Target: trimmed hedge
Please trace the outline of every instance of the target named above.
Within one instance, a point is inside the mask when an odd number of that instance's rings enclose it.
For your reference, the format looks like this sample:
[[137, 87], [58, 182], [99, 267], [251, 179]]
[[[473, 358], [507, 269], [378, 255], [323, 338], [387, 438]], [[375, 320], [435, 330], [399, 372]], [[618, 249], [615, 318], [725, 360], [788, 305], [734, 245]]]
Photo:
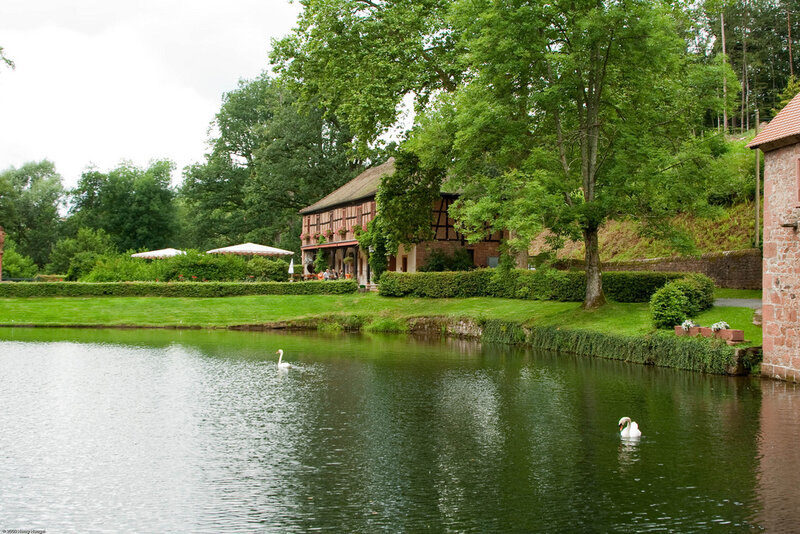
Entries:
[[[680, 337], [658, 334], [636, 337], [625, 336], [585, 330], [569, 330], [557, 327], [522, 327], [516, 323], [491, 319], [483, 325], [483, 341], [513, 344], [525, 344], [538, 349], [558, 351], [657, 366], [719, 374], [724, 374], [735, 365], [735, 348], [715, 339]], [[748, 370], [758, 363], [758, 359], [743, 362]]]
[[[559, 271], [547, 269], [533, 271], [521, 270], [482, 269], [474, 271], [413, 273], [386, 272], [380, 279], [379, 292], [382, 296], [395, 297], [458, 298], [484, 296], [509, 298], [579, 302], [584, 300], [586, 286], [585, 273], [581, 271]], [[602, 275], [604, 291], [608, 299], [620, 302], [648, 302], [655, 291], [669, 282], [686, 277], [686, 273], [650, 272], [607, 272]]]
[[39, 297], [95, 297], [99, 296], [132, 297], [222, 297], [252, 295], [297, 295], [320, 294], [351, 294], [358, 290], [358, 283], [349, 279], [344, 281], [270, 282], [239, 283], [235, 282], [183, 282], [179, 283], [131, 282], [83, 283], [79, 282], [9, 283], [0, 283], [0, 298]]

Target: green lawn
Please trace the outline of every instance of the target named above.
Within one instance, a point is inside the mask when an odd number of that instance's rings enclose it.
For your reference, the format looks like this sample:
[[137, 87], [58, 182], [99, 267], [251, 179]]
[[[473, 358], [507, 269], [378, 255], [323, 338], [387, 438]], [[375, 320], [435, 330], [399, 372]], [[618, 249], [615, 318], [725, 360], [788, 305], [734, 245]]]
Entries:
[[[104, 297], [84, 298], [36, 298], [0, 299], [0, 324], [175, 326], [222, 327], [243, 324], [257, 324], [335, 314], [353, 314], [372, 319], [381, 317], [399, 319], [424, 316], [436, 316], [495, 319], [502, 319], [527, 324], [550, 325], [573, 329], [586, 329], [620, 334], [641, 335], [652, 331], [647, 304], [610, 303], [599, 310], [585, 311], [576, 303], [487, 298], [447, 299], [385, 298], [373, 293], [352, 295], [254, 296], [215, 298]], [[697, 319], [705, 326], [724, 319], [733, 328], [744, 329], [746, 338], [755, 344], [761, 344], [761, 329], [752, 325], [753, 310], [742, 308], [712, 308]]]

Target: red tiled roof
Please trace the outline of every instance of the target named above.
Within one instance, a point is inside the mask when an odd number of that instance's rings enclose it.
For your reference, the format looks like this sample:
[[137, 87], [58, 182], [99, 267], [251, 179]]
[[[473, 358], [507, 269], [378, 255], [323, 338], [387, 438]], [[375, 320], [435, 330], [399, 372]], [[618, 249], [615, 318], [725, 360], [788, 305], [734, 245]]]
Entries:
[[764, 151], [773, 150], [793, 143], [800, 142], [800, 93], [791, 100], [747, 146], [750, 148], [760, 148]]

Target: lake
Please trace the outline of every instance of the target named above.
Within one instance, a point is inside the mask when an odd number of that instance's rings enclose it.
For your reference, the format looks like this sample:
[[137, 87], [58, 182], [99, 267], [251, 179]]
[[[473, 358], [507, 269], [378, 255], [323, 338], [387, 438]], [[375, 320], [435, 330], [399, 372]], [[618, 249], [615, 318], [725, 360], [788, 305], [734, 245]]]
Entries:
[[[800, 519], [800, 390], [793, 385], [754, 378], [719, 377], [461, 340], [396, 336], [292, 334], [224, 331], [24, 329], [1, 328], [0, 333], [0, 529], [45, 529], [48, 533], [70, 531], [309, 532], [418, 532], [623, 531], [794, 530]], [[644, 434], [639, 441], [620, 440], [617, 422], [624, 415], [637, 420]], [[294, 368], [279, 372], [275, 351], [280, 348]]]

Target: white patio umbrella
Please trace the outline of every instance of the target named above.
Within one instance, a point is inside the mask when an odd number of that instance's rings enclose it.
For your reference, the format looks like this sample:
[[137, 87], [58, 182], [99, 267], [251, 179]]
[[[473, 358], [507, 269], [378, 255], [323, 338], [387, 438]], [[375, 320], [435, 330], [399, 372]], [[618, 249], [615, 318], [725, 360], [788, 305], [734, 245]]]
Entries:
[[167, 258], [176, 256], [186, 254], [184, 251], [172, 248], [163, 249], [143, 252], [139, 253], [131, 254], [131, 257], [135, 258], [156, 259]]
[[288, 274], [292, 275], [293, 273], [294, 275], [294, 268], [293, 259], [292, 257], [288, 270]]
[[210, 250], [206, 253], [215, 254], [257, 255], [262, 256], [289, 256], [294, 254], [293, 252], [273, 247], [251, 243], [242, 244]]

